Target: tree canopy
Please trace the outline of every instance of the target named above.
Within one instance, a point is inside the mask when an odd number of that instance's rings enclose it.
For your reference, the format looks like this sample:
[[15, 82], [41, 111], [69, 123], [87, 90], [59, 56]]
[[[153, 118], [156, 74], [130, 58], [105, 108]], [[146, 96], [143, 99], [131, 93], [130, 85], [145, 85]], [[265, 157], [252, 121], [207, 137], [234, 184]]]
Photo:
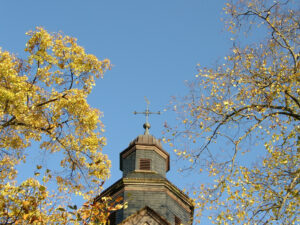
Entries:
[[[106, 59], [100, 61], [93, 55], [87, 54], [83, 48], [77, 44], [77, 39], [58, 33], [50, 33], [38, 26], [34, 31], [29, 31], [25, 50], [26, 58], [20, 58], [15, 55], [0, 49], [0, 224], [45, 224], [92, 223], [100, 220], [108, 215], [106, 210], [110, 207], [107, 201], [96, 203], [88, 202], [79, 210], [76, 205], [70, 205], [69, 197], [73, 194], [81, 196], [88, 201], [98, 193], [103, 182], [109, 175], [110, 161], [101, 151], [106, 142], [103, 136], [103, 125], [100, 120], [101, 112], [91, 107], [87, 102], [87, 97], [95, 83], [95, 78], [102, 77], [105, 71], [110, 68], [110, 61]], [[32, 143], [39, 143], [38, 155], [44, 152], [50, 155], [55, 155], [57, 163], [51, 167], [37, 162], [35, 172], [20, 184], [17, 180], [19, 165], [26, 162], [27, 155], [33, 154]]]
[[204, 178], [193, 188], [198, 217], [210, 210], [209, 217], [215, 224], [295, 224], [299, 222], [300, 154], [299, 139], [300, 123], [300, 98], [299, 27], [300, 15], [299, 4], [291, 0], [232, 0], [227, 3], [224, 9], [226, 14], [225, 23], [234, 38], [232, 52], [213, 68], [206, 68], [198, 65], [198, 73], [195, 79], [188, 84], [189, 92], [184, 98], [174, 98], [172, 109], [178, 113], [179, 122], [176, 126], [166, 125], [167, 139], [171, 146], [175, 145], [177, 155], [189, 162], [187, 169], [204, 174], [209, 176], [206, 183]]

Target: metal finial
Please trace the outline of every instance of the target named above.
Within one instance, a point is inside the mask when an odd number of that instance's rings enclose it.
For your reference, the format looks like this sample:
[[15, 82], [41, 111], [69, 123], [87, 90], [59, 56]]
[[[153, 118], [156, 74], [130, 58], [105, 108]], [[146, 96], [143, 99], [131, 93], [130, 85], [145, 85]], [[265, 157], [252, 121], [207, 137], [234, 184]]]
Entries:
[[143, 112], [138, 112], [134, 111], [134, 114], [144, 114], [146, 117], [146, 121], [144, 125], [143, 126], [143, 127], [145, 130], [144, 134], [149, 134], [149, 130], [151, 126], [149, 122], [148, 121], [149, 115], [152, 114], [158, 114], [159, 116], [160, 112], [161, 111], [155, 112], [150, 112], [149, 109], [149, 105], [150, 103], [146, 97], [145, 98], [147, 105], [146, 110]]
[[146, 123], [144, 123], [143, 127], [145, 130], [144, 134], [147, 135], [145, 134], [149, 134], [149, 130], [151, 126], [147, 121]]

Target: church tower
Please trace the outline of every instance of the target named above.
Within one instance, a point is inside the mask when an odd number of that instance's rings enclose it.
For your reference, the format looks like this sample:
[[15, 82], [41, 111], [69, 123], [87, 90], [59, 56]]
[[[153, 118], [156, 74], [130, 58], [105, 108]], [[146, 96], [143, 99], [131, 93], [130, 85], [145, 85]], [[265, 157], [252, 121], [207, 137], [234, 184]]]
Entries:
[[123, 225], [177, 225], [181, 224], [188, 225], [192, 224], [194, 207], [192, 202], [187, 195], [166, 179], [166, 173], [170, 168], [170, 156], [163, 148], [161, 142], [149, 133], [150, 124], [147, 121], [144, 125], [145, 133], [140, 135], [130, 142], [129, 146], [120, 153], [120, 169], [123, 173], [122, 178], [105, 190], [96, 199], [100, 199], [105, 196], [109, 196], [113, 199], [120, 197], [128, 204], [127, 208], [113, 212], [110, 217], [110, 225], [122, 224]]

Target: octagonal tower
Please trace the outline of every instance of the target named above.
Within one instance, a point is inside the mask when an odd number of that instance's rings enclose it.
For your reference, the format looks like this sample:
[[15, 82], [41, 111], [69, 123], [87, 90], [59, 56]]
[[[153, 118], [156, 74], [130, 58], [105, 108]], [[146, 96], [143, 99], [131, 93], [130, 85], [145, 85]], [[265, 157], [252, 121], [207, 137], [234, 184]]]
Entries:
[[110, 225], [121, 224], [173, 224], [177, 225], [182, 224], [192, 224], [194, 207], [192, 202], [187, 195], [166, 179], [166, 173], [170, 168], [170, 156], [163, 148], [161, 142], [149, 133], [150, 124], [144, 123], [145, 133], [132, 140], [128, 147], [120, 153], [120, 170], [124, 172], [122, 178], [105, 190], [95, 199], [98, 200], [105, 196], [109, 196], [114, 199], [121, 196], [128, 205], [126, 209], [119, 210], [111, 214], [110, 219]]

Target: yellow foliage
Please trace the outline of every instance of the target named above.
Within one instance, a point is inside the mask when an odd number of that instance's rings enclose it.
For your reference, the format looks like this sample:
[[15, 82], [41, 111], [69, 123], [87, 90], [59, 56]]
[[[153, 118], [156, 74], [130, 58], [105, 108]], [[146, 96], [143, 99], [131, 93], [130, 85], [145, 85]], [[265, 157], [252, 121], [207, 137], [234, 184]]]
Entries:
[[[108, 203], [86, 204], [85, 210], [73, 206], [68, 210], [67, 206], [69, 203], [68, 196], [73, 193], [80, 195], [86, 199], [90, 199], [99, 193], [102, 183], [109, 175], [110, 161], [101, 151], [106, 139], [102, 135], [103, 125], [100, 119], [101, 113], [97, 110], [90, 107], [86, 99], [95, 84], [95, 78], [103, 77], [104, 72], [110, 68], [110, 61], [106, 59], [99, 61], [96, 56], [86, 53], [84, 49], [78, 45], [76, 39], [59, 33], [50, 33], [38, 26], [35, 30], [27, 32], [29, 39], [26, 44], [25, 52], [29, 55], [26, 59], [21, 59], [6, 51], [0, 50], [0, 194], [0, 224], [86, 224], [95, 221], [105, 221], [109, 212], [106, 207]], [[30, 147], [33, 141], [40, 143], [40, 151], [46, 151], [50, 154], [57, 155], [57, 159], [61, 160], [59, 169], [53, 171], [47, 167], [43, 168], [37, 161], [35, 178], [29, 178], [19, 185], [16, 181], [17, 167], [31, 151]], [[48, 190], [48, 183], [57, 182], [58, 189], [54, 191]], [[98, 210], [102, 217], [95, 215], [91, 220], [90, 213]]]
[[[202, 215], [204, 209], [212, 210], [211, 220], [217, 224], [296, 224], [299, 211], [300, 148], [299, 144], [300, 99], [299, 24], [300, 18], [299, 9], [293, 0], [282, 1], [262, 0], [229, 0], [224, 9], [228, 16], [226, 24], [228, 30], [236, 35], [232, 40], [237, 40], [239, 32], [252, 30], [259, 32], [263, 31], [265, 35], [261, 42], [242, 47], [235, 43], [231, 54], [225, 57], [223, 62], [214, 69], [199, 67], [199, 72], [191, 85], [190, 95], [184, 97], [181, 103], [179, 99], [173, 108], [180, 114], [178, 125], [173, 128], [167, 127], [171, 137], [175, 137], [174, 144], [178, 156], [184, 159], [187, 154], [195, 170], [206, 171], [205, 175], [211, 175], [214, 181], [202, 186], [197, 194], [198, 216]], [[189, 142], [183, 145], [183, 141]], [[257, 31], [256, 25], [260, 27]]]

